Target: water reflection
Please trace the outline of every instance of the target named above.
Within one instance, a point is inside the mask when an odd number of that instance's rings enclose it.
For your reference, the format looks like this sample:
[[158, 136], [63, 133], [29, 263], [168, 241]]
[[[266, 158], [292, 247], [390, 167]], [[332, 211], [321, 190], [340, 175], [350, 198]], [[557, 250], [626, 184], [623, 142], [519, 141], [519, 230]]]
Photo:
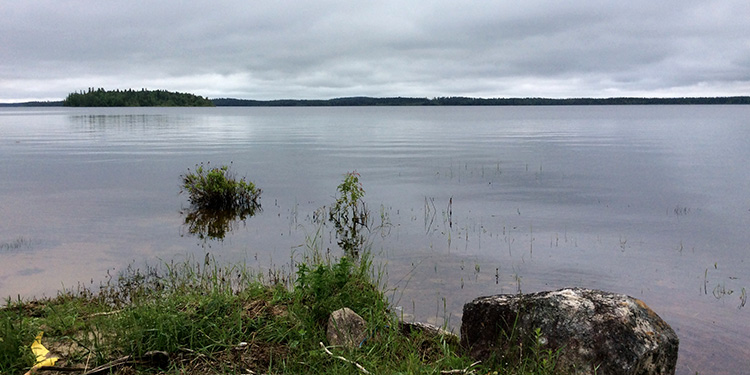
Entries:
[[103, 130], [109, 128], [118, 128], [122, 126], [128, 127], [128, 126], [149, 124], [149, 126], [158, 125], [170, 125], [172, 120], [167, 115], [157, 115], [135, 114], [128, 115], [114, 114], [86, 114], [84, 115], [76, 115], [70, 116], [71, 123], [78, 124], [89, 127], [94, 130]]
[[206, 209], [195, 207], [180, 211], [184, 218], [184, 226], [189, 234], [196, 236], [202, 241], [215, 240], [223, 240], [226, 235], [237, 227], [241, 221], [244, 225], [247, 219], [262, 211], [260, 203], [256, 203], [248, 206], [224, 210]]
[[[442, 324], [442, 316], [459, 323], [463, 302], [480, 295], [548, 290], [577, 286], [622, 292], [644, 300], [679, 332], [681, 343], [678, 375], [743, 373], [738, 366], [750, 358], [747, 324], [748, 260], [750, 236], [750, 145], [750, 106], [598, 106], [592, 107], [372, 108], [132, 108], [40, 109], [19, 114], [0, 111], [0, 211], [7, 220], [0, 220], [0, 297], [54, 293], [59, 287], [102, 274], [127, 259], [170, 259], [195, 251], [195, 242], [221, 241], [223, 262], [247, 262], [258, 269], [279, 265], [316, 233], [317, 222], [307, 223], [321, 205], [330, 208], [343, 172], [358, 170], [366, 180], [367, 202], [373, 205], [372, 221], [388, 223], [391, 235], [371, 246], [383, 258], [397, 305], [417, 319]], [[201, 160], [233, 160], [264, 187], [265, 211], [244, 228], [243, 223], [256, 213], [207, 213], [183, 208], [176, 192], [180, 170]], [[321, 249], [336, 248], [338, 239], [330, 224], [320, 236]], [[28, 252], [17, 238], [40, 240]], [[319, 220], [328, 222], [328, 209]]]

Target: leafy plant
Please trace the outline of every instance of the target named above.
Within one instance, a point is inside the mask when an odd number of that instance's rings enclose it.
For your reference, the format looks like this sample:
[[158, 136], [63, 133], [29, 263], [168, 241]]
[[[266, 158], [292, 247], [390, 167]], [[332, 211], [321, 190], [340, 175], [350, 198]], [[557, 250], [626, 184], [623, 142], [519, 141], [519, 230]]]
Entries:
[[341, 184], [337, 187], [338, 195], [336, 201], [329, 212], [329, 220], [333, 223], [337, 233], [338, 244], [346, 253], [356, 257], [367, 239], [362, 232], [364, 228], [368, 228], [368, 220], [369, 212], [363, 199], [365, 192], [363, 187], [359, 180], [360, 175], [356, 171], [345, 174], [344, 179]]

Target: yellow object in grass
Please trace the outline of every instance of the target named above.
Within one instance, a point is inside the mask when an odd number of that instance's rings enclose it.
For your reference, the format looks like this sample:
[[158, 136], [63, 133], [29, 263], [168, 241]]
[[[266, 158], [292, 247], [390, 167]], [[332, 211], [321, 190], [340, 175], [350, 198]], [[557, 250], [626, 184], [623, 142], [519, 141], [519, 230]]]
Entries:
[[36, 358], [36, 363], [32, 368], [30, 372], [42, 367], [53, 366], [59, 358], [57, 357], [48, 357], [50, 351], [40, 343], [44, 332], [39, 332], [34, 341], [31, 345], [31, 349]]

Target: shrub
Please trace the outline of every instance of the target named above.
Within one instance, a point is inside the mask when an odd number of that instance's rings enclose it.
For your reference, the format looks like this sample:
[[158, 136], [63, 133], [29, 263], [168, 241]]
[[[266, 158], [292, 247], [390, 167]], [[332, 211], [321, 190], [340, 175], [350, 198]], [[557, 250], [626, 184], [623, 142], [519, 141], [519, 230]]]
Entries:
[[181, 192], [188, 191], [190, 203], [198, 209], [217, 210], [239, 210], [252, 209], [259, 206], [258, 200], [261, 192], [252, 182], [247, 181], [243, 178], [237, 180], [234, 173], [230, 170], [229, 166], [211, 167], [207, 163], [205, 167], [202, 163], [196, 166], [196, 170], [192, 173], [188, 168], [188, 173], [181, 176], [183, 184]]

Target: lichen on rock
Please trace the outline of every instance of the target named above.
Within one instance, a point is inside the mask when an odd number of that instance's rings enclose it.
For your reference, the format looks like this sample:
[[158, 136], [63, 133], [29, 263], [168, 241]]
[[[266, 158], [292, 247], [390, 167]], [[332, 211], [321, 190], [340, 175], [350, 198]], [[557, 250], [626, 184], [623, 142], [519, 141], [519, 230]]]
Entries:
[[[529, 340], [538, 328], [544, 340], [545, 349], [559, 352], [557, 367], [561, 373], [590, 374], [658, 375], [674, 374], [679, 342], [673, 329], [642, 301], [626, 295], [581, 288], [570, 288], [554, 291], [529, 294], [491, 296], [478, 298], [464, 306], [461, 331], [461, 342], [477, 360], [488, 359], [493, 353], [501, 354], [510, 347]], [[519, 342], [508, 342], [510, 337]]]

